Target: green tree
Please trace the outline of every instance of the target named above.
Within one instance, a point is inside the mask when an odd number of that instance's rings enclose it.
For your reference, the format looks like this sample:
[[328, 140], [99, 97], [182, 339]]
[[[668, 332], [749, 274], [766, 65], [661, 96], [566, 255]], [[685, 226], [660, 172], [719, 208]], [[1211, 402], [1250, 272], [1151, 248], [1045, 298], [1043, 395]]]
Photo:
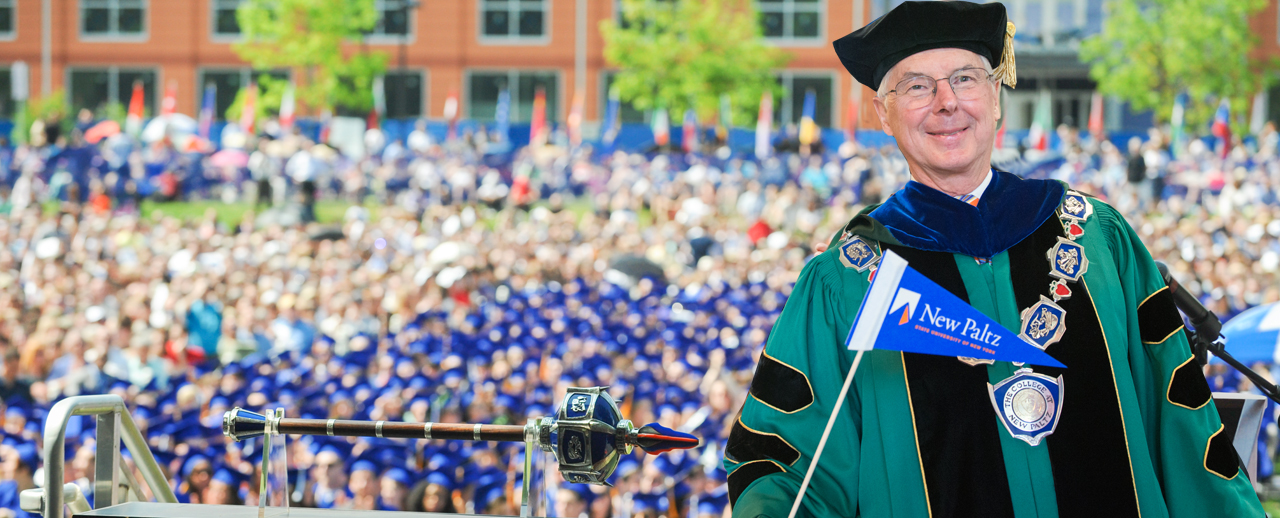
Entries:
[[[353, 110], [368, 110], [372, 105], [372, 80], [386, 69], [387, 56], [380, 52], [370, 52], [362, 44], [352, 52], [349, 43], [362, 41], [365, 34], [374, 28], [379, 15], [372, 0], [245, 0], [237, 10], [237, 18], [242, 31], [242, 41], [232, 45], [233, 50], [256, 69], [288, 68], [303, 73], [295, 92], [295, 99], [300, 105], [321, 111], [341, 106]], [[280, 86], [265, 89], [265, 95], [259, 101], [260, 110], [278, 110]], [[267, 104], [274, 99], [275, 105]]]
[[1184, 118], [1188, 128], [1201, 128], [1209, 120], [1223, 97], [1229, 99], [1234, 114], [1248, 113], [1248, 105], [1253, 96], [1265, 87], [1274, 64], [1251, 57], [1257, 42], [1248, 22], [1268, 4], [1266, 0], [1113, 0], [1107, 3], [1107, 16], [1102, 32], [1085, 40], [1081, 45], [1080, 58], [1091, 63], [1090, 73], [1102, 93], [1128, 101], [1135, 110], [1153, 110], [1157, 123], [1169, 121], [1176, 95], [1187, 91], [1189, 99]]
[[755, 119], [759, 101], [764, 90], [772, 91], [776, 99], [785, 93], [774, 77], [773, 71], [791, 60], [790, 54], [765, 44], [762, 38], [757, 13], [751, 0], [621, 0], [623, 25], [611, 19], [600, 23], [605, 44], [604, 55], [609, 64], [619, 69], [613, 83], [621, 99], [642, 110], [664, 107], [671, 111], [673, 120], [677, 120], [686, 109], [693, 108], [703, 122], [709, 120], [717, 113], [722, 93], [730, 96], [735, 126], [748, 125]]

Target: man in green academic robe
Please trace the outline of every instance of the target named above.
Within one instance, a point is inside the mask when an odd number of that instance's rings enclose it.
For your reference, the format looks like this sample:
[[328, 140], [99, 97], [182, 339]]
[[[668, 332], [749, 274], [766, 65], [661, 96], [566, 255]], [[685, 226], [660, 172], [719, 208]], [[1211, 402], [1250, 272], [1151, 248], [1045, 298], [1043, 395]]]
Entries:
[[[906, 2], [871, 24], [835, 42], [836, 52], [853, 77], [877, 92], [874, 104], [885, 131], [896, 138], [914, 180], [883, 204], [860, 213], [802, 272], [762, 354], [749, 395], [724, 451], [734, 517], [787, 517], [854, 357], [843, 345], [882, 254], [891, 249], [927, 277], [1067, 365], [1065, 369], [878, 350], [866, 352], [800, 506], [798, 516], [937, 517], [1249, 517], [1264, 516], [1184, 335], [1180, 315], [1151, 257], [1130, 226], [1113, 208], [1057, 182], [1025, 180], [990, 167], [1002, 83], [1014, 87], [1013, 27], [1000, 3]], [[1021, 391], [998, 405], [996, 396], [1015, 382]]]

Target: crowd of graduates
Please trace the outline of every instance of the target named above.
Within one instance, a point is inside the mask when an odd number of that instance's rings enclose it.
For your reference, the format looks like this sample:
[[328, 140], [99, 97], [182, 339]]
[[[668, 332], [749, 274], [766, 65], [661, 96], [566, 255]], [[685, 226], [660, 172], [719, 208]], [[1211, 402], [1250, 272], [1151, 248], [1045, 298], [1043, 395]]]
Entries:
[[[120, 140], [85, 145], [76, 132], [56, 140], [4, 150], [0, 163], [6, 175], [0, 226], [0, 429], [0, 506], [16, 511], [16, 492], [40, 482], [43, 421], [51, 405], [67, 395], [119, 393], [183, 502], [258, 504], [262, 441], [231, 443], [221, 436], [221, 415], [235, 406], [260, 411], [282, 407], [289, 417], [513, 424], [552, 414], [569, 386], [609, 386], [627, 419], [692, 432], [703, 440], [699, 449], [660, 456], [627, 455], [608, 488], [565, 484], [548, 468], [550, 513], [559, 516], [724, 516], [728, 502], [722, 451], [771, 327], [805, 261], [864, 205], [881, 201], [909, 179], [897, 150], [846, 145], [825, 155], [784, 154], [761, 161], [729, 154], [704, 156], [526, 148], [495, 164], [483, 132], [441, 143], [419, 130], [400, 142], [369, 134], [370, 155], [355, 160], [288, 132], [248, 144], [245, 162], [214, 166], [208, 154], [178, 152], [169, 142], [115, 149]], [[1222, 156], [1200, 140], [1171, 156], [1167, 138], [1156, 132], [1129, 149], [1064, 132], [1052, 161], [1015, 160], [1010, 167], [1062, 179], [1121, 208], [1154, 254], [1222, 317], [1279, 298], [1280, 166], [1274, 130]], [[520, 444], [295, 437], [287, 442], [288, 495], [292, 506], [517, 514], [524, 453]], [[146, 195], [259, 201], [264, 210], [223, 221], [213, 214], [187, 221], [141, 213], [139, 200]], [[83, 417], [68, 424], [65, 474], [92, 499], [94, 422]], [[279, 218], [280, 211], [318, 199], [373, 200], [377, 208], [352, 207], [339, 221]]]

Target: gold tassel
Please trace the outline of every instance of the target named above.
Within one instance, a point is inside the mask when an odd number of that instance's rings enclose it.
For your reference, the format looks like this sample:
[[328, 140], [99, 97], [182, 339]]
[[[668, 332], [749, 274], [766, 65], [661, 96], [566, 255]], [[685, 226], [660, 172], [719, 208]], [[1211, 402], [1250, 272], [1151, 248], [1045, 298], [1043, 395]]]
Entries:
[[994, 77], [1011, 88], [1016, 88], [1016, 64], [1014, 54], [1013, 41], [1016, 30], [1014, 23], [1007, 22], [1006, 32], [1005, 36], [1002, 56], [1000, 64], [993, 72]]

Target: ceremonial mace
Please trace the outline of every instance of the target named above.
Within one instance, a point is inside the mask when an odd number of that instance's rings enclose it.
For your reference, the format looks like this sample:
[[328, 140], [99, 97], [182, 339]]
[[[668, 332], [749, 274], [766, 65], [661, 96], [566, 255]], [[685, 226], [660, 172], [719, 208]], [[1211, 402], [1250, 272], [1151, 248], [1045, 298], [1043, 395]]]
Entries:
[[524, 442], [526, 446], [522, 516], [529, 516], [528, 496], [532, 469], [530, 452], [537, 448], [554, 454], [562, 474], [568, 482], [607, 485], [621, 457], [638, 447], [650, 454], [696, 447], [700, 442], [695, 436], [671, 430], [655, 423], [639, 427], [624, 419], [606, 387], [579, 388], [570, 387], [555, 417], [532, 417], [526, 425], [508, 425], [374, 421], [286, 418], [280, 410], [265, 415], [237, 407], [225, 413], [222, 428], [224, 435], [236, 441], [254, 437], [288, 434], [332, 436], [515, 442]]

